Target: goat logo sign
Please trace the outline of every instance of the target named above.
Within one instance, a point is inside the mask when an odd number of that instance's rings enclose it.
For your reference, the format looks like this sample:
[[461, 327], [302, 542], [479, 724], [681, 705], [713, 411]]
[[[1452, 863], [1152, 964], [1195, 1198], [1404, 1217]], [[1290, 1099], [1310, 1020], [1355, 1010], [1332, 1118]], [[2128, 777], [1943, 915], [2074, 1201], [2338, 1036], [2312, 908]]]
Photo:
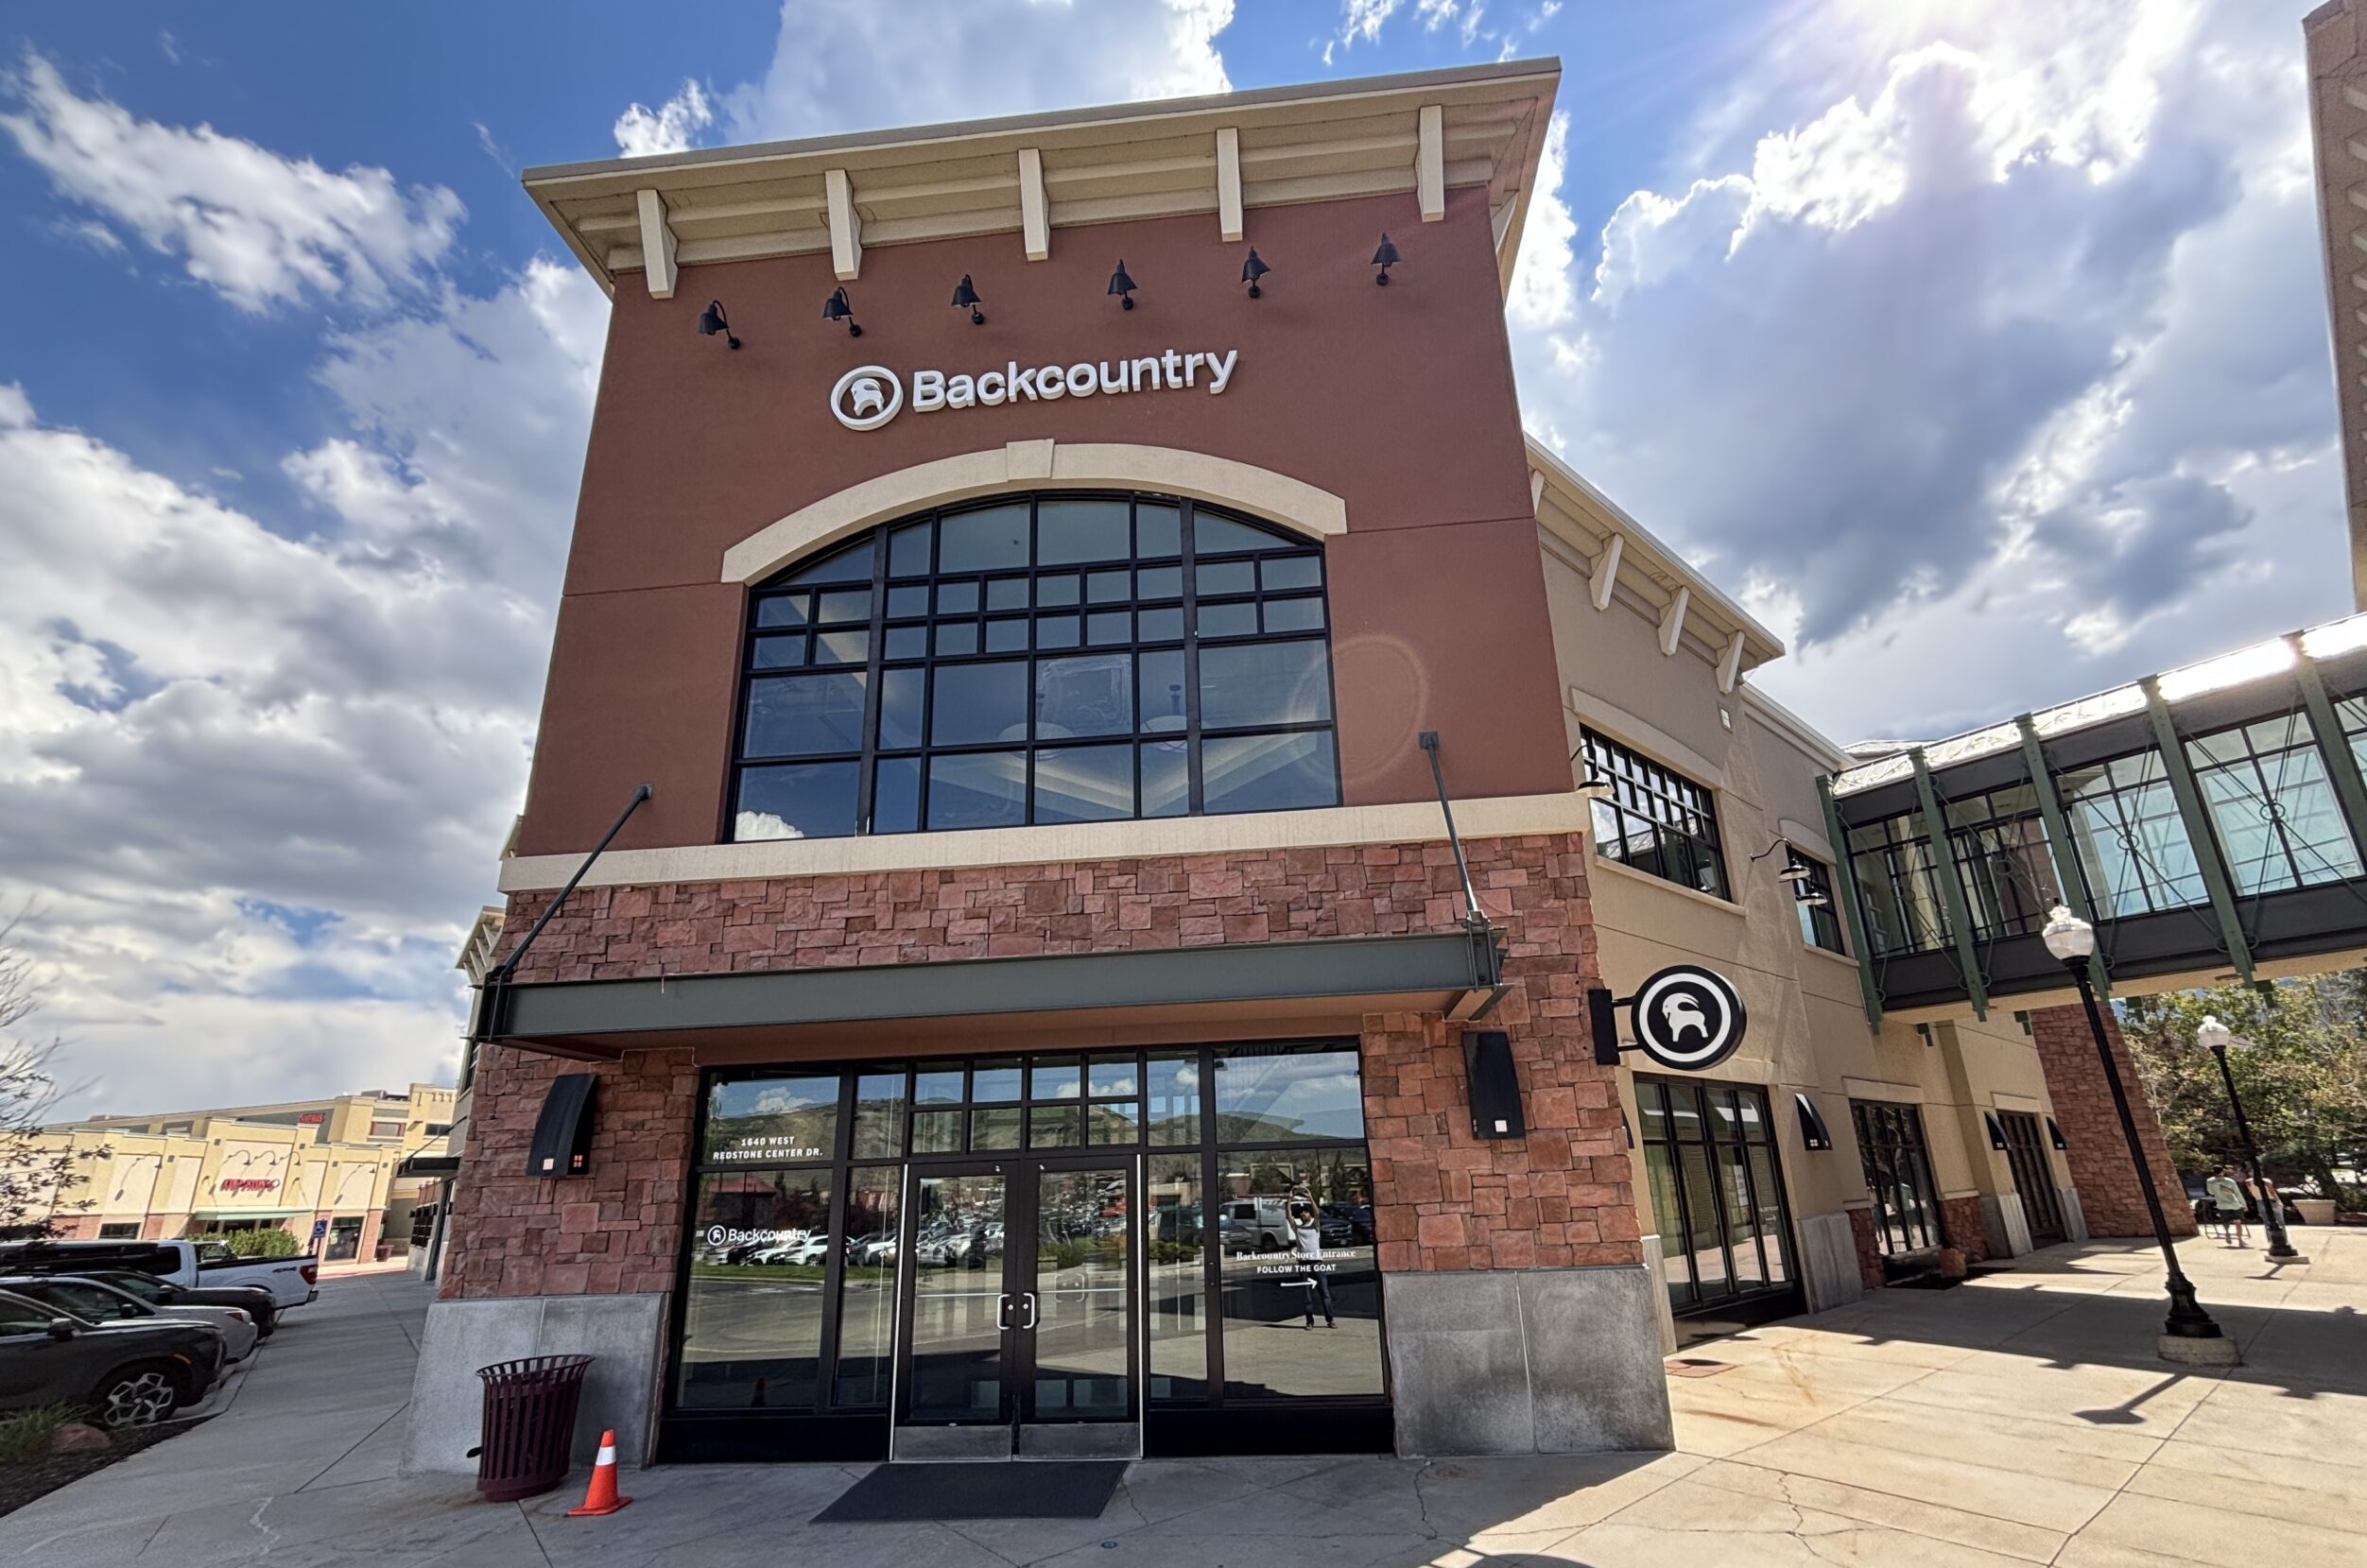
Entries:
[[840, 375], [831, 392], [830, 408], [840, 423], [853, 430], [866, 431], [884, 425], [897, 414], [904, 405], [905, 394], [901, 379], [891, 370], [877, 365], [861, 365]]
[[1748, 1022], [1743, 1003], [1735, 987], [1723, 975], [1696, 965], [1675, 965], [1657, 972], [1649, 978], [1632, 999], [1631, 1015], [1635, 1042], [1654, 1063], [1672, 1070], [1703, 1071], [1718, 1065], [1740, 1047]]

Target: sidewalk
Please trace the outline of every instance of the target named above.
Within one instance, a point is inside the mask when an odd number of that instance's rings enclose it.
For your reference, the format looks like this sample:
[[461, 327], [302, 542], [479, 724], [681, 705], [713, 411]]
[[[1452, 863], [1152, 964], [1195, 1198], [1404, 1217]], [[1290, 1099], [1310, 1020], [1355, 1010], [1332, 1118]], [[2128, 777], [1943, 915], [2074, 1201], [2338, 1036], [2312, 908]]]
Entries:
[[1949, 1292], [1886, 1290], [1847, 1308], [1695, 1348], [1709, 1375], [1671, 1378], [1680, 1446], [1676, 1454], [1484, 1460], [1259, 1459], [1139, 1462], [1100, 1520], [814, 1526], [806, 1521], [867, 1466], [676, 1467], [626, 1475], [633, 1507], [609, 1519], [566, 1520], [582, 1481], [521, 1506], [481, 1505], [466, 1478], [391, 1475], [425, 1289], [403, 1276], [337, 1280], [275, 1340], [226, 1417], [48, 1497], [8, 1519], [0, 1564], [442, 1565], [446, 1568], [727, 1568], [810, 1561], [844, 1568], [998, 1568], [1049, 1560], [1102, 1568], [1507, 1568], [1518, 1563], [1725, 1568], [1733, 1564], [1993, 1565], [2037, 1562], [2082, 1568], [2353, 1565], [2367, 1558], [2367, 1232], [2299, 1232], [2308, 1264], [2272, 1269], [2260, 1254], [2193, 1242], [2181, 1249], [2209, 1308], [2243, 1345], [2247, 1365], [2228, 1372], [2167, 1367], [2151, 1356], [2161, 1307], [2157, 1253], [2125, 1241], [2053, 1249]]

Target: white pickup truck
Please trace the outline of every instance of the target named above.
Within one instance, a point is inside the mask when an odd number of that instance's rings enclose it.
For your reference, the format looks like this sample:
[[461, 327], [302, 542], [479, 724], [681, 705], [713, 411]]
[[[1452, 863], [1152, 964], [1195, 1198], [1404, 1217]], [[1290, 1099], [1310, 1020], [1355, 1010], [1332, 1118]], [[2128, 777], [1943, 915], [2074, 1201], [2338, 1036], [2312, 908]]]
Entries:
[[318, 1263], [313, 1257], [241, 1258], [224, 1243], [214, 1239], [169, 1239], [165, 1240], [56, 1240], [0, 1244], [0, 1273], [57, 1273], [98, 1269], [131, 1269], [190, 1287], [250, 1285], [268, 1290], [281, 1311], [317, 1300]]

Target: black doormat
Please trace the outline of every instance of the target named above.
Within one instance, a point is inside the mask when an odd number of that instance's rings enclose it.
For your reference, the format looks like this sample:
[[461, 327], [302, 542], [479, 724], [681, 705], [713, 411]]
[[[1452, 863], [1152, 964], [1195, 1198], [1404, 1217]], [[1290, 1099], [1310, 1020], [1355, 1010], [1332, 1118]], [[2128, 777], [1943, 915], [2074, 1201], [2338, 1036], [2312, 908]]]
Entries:
[[1096, 1519], [1106, 1508], [1128, 1466], [1123, 1460], [1071, 1461], [1029, 1460], [999, 1462], [903, 1462], [879, 1465], [818, 1514], [813, 1523], [915, 1522], [1034, 1518]]

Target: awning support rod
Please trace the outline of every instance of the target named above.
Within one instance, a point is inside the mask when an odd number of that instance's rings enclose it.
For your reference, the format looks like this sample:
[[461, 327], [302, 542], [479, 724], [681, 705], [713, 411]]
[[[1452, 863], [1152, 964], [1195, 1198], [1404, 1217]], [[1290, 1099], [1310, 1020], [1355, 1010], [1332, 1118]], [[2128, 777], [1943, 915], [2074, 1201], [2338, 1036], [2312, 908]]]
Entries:
[[643, 782], [613, 825], [540, 915], [516, 948], [489, 971], [480, 985], [480, 999], [470, 1039], [482, 1045], [495, 1034], [493, 1012], [501, 991], [509, 985], [521, 960], [598, 858], [621, 832], [639, 806], [652, 797], [653, 785]]
[[1439, 754], [1440, 739], [1438, 732], [1425, 731], [1419, 733], [1418, 743], [1428, 758], [1450, 844], [1460, 874], [1467, 908], [1464, 923], [1476, 932], [1489, 929], [1490, 923], [1478, 903], [1462, 845], [1456, 828]]

